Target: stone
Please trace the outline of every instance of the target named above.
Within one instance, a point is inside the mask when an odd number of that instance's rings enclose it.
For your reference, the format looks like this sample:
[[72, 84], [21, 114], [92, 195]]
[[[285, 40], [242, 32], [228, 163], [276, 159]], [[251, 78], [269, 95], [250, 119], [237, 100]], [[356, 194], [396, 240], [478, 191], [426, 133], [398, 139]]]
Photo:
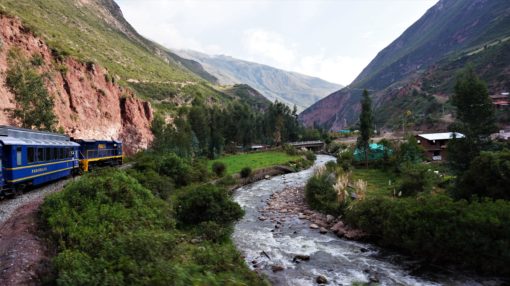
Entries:
[[310, 228], [313, 229], [319, 229], [319, 226], [316, 224], [310, 224]]
[[259, 216], [258, 218], [260, 221], [264, 221], [267, 220], [267, 217], [263, 216]]
[[327, 215], [326, 217], [326, 221], [328, 224], [333, 222], [335, 218], [335, 217], [331, 215]]
[[372, 273], [374, 274], [369, 275], [369, 281], [374, 283], [378, 283], [379, 281], [379, 279], [376, 273]]
[[322, 227], [321, 227], [319, 231], [321, 234], [326, 234], [328, 231], [326, 228]]
[[301, 255], [295, 255], [293, 259], [294, 262], [298, 260], [304, 261], [308, 261], [310, 260], [310, 256], [309, 255], [305, 255], [299, 254]]
[[363, 253], [370, 251], [369, 250], [365, 248], [360, 248], [360, 251]]
[[298, 219], [302, 220], [307, 219], [307, 216], [302, 213], [299, 213], [298, 218]]
[[196, 238], [192, 238], [190, 242], [193, 244], [197, 244], [201, 242], [201, 239]]
[[316, 282], [319, 284], [327, 284], [328, 282], [327, 278], [325, 276], [321, 275], [319, 275], [318, 277], [317, 275]]
[[331, 231], [335, 233], [337, 232], [344, 227], [344, 223], [340, 221], [341, 222], [338, 222], [330, 228]]
[[269, 175], [266, 175], [265, 174], [264, 179], [269, 180], [270, 178], [270, 176]]
[[341, 229], [337, 231], [336, 234], [339, 238], [343, 238], [344, 237], [346, 232], [342, 229]]
[[285, 269], [282, 265], [272, 265], [272, 267], [271, 268], [273, 272], [277, 272], [282, 271]]

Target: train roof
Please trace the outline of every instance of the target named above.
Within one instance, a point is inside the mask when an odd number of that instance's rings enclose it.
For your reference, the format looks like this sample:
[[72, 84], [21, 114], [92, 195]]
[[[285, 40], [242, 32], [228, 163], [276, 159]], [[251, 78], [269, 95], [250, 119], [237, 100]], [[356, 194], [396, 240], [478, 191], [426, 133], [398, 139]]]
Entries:
[[50, 132], [32, 130], [28, 129], [14, 127], [10, 126], [0, 125], [0, 142], [4, 145], [31, 145], [54, 146], [80, 146], [76, 143], [71, 141], [70, 140], [69, 136], [62, 134]]
[[77, 139], [73, 138], [72, 140], [76, 142], [93, 143], [107, 143], [111, 142], [113, 143], [122, 144], [122, 141], [114, 140], [105, 140], [87, 139]]

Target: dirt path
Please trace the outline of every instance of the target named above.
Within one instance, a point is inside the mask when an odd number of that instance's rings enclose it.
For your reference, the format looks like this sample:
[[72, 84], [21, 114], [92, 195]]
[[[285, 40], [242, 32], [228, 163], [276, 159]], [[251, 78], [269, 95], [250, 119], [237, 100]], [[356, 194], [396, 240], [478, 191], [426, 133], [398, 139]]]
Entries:
[[39, 236], [38, 213], [41, 205], [47, 195], [61, 190], [72, 178], [54, 183], [32, 191], [13, 199], [8, 199], [0, 202], [0, 285], [4, 286], [19, 285], [40, 285], [44, 278], [40, 274], [48, 271], [50, 260], [46, 246]]
[[38, 236], [37, 214], [40, 206], [43, 201], [42, 197], [20, 207], [13, 213], [12, 217], [3, 224], [0, 230], [0, 285], [39, 285], [41, 280], [38, 273], [48, 264], [47, 250]]

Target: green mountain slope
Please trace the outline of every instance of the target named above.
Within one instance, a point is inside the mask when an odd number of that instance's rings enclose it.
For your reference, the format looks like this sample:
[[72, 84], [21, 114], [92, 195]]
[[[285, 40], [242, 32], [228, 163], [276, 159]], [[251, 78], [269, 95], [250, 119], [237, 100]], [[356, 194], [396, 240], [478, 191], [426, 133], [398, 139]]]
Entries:
[[508, 59], [510, 34], [510, 2], [506, 0], [441, 0], [391, 44], [380, 52], [348, 88], [337, 91], [309, 108], [300, 114], [300, 120], [307, 125], [320, 124], [331, 129], [339, 129], [356, 123], [359, 112], [359, 102], [361, 91], [366, 88], [372, 93], [376, 109], [376, 118], [377, 126], [395, 127], [401, 124], [403, 111], [412, 111], [414, 122], [424, 128], [443, 128], [451, 119], [449, 100], [457, 72], [468, 64], [472, 64], [477, 72], [488, 84], [490, 92], [494, 94], [510, 90], [510, 82], [508, 78], [510, 67], [510, 63]]
[[3, 12], [20, 18], [25, 26], [44, 39], [55, 55], [63, 57], [71, 56], [84, 62], [96, 63], [106, 68], [116, 82], [135, 91], [137, 95], [143, 99], [150, 100], [157, 109], [168, 111], [177, 106], [191, 103], [194, 98], [199, 97], [209, 102], [222, 102], [231, 100], [231, 97], [220, 92], [207, 81], [215, 82], [215, 78], [204, 70], [197, 62], [181, 58], [158, 45], [140, 36], [124, 18], [118, 5], [112, 0], [1, 0], [0, 8]]

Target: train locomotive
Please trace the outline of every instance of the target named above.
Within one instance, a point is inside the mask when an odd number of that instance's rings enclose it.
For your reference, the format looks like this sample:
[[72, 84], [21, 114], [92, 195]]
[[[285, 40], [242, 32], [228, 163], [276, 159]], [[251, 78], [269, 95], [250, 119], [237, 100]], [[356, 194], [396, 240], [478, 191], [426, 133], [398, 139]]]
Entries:
[[123, 159], [122, 142], [113, 140], [93, 140], [73, 139], [66, 135], [56, 133], [39, 131], [8, 126], [0, 126], [0, 197], [20, 193], [27, 188], [40, 185], [76, 174], [88, 171], [95, 167], [121, 165]]

